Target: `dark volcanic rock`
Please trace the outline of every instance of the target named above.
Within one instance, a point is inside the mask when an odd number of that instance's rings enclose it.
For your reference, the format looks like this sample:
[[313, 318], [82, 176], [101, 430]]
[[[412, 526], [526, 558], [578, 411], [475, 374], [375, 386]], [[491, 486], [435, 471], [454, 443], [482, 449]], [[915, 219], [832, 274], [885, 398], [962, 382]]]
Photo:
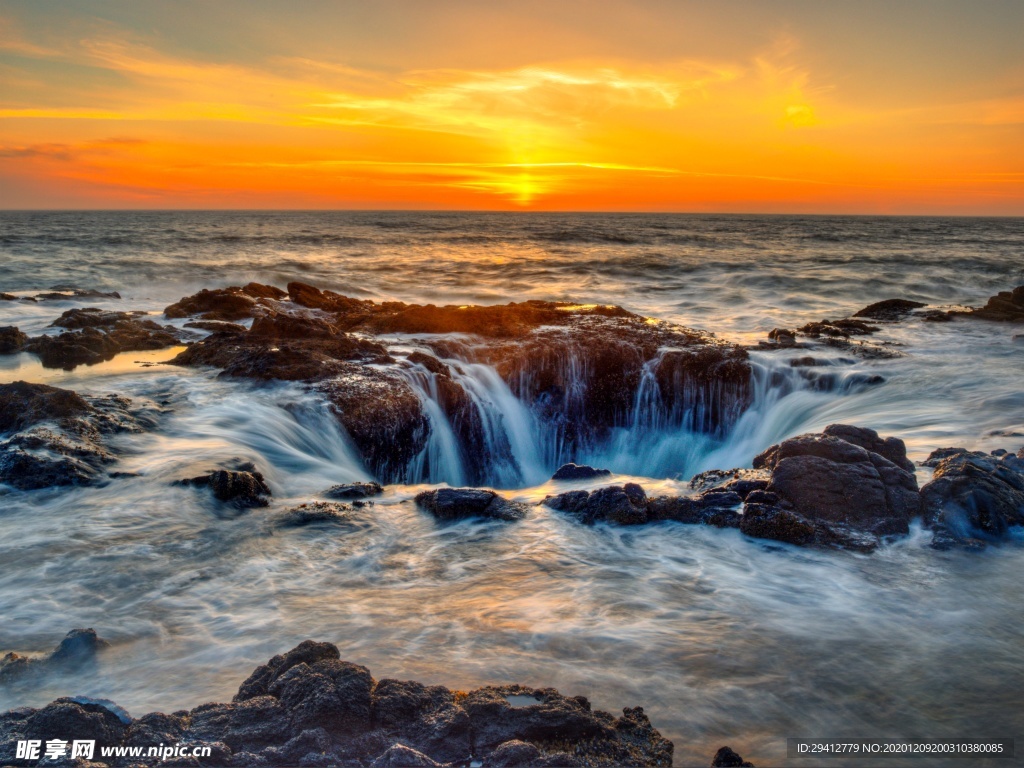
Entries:
[[[0, 764], [13, 763], [16, 742], [21, 739], [96, 739], [98, 746], [143, 746], [180, 743], [211, 746], [213, 755], [202, 764], [242, 766], [427, 766], [467, 764], [471, 758], [490, 766], [634, 765], [639, 766], [670, 766], [673, 746], [654, 729], [641, 708], [626, 708], [620, 718], [593, 709], [583, 696], [568, 698], [551, 689], [539, 690], [512, 685], [457, 694], [443, 687], [390, 679], [375, 682], [366, 668], [340, 660], [338, 649], [330, 644], [307, 641], [254, 670], [231, 703], [211, 703], [170, 715], [157, 712], [134, 719], [111, 702], [62, 698], [42, 709], [22, 709], [0, 714]], [[162, 766], [159, 757], [142, 756], [133, 765]]]
[[179, 481], [183, 484], [199, 487], [209, 487], [217, 500], [231, 503], [240, 508], [259, 507], [267, 506], [269, 502], [266, 497], [273, 494], [260, 471], [250, 471], [214, 470], [210, 474]]
[[519, 520], [525, 517], [527, 510], [526, 505], [506, 499], [493, 491], [484, 489], [464, 488], [443, 488], [419, 493], [415, 498], [417, 504], [431, 513], [440, 520], [459, 520], [474, 517], [489, 518], [510, 521]]
[[204, 320], [233, 321], [251, 317], [259, 299], [282, 299], [286, 294], [279, 289], [255, 283], [251, 283], [243, 287], [234, 286], [222, 289], [205, 289], [194, 295], [185, 297], [163, 310], [167, 318], [182, 318], [192, 316], [197, 316]]
[[300, 527], [312, 524], [327, 523], [345, 523], [350, 521], [352, 508], [343, 504], [327, 502], [313, 502], [301, 505], [288, 511], [279, 519], [278, 524], [283, 527]]
[[45, 487], [89, 484], [101, 478], [105, 467], [117, 460], [104, 444], [104, 434], [141, 430], [140, 422], [129, 411], [130, 401], [118, 397], [84, 398], [74, 392], [44, 385], [17, 382], [0, 386], [0, 434], [13, 433], [0, 443], [0, 482], [22, 490], [32, 490]]
[[584, 491], [571, 491], [544, 499], [544, 504], [553, 509], [570, 514], [582, 523], [590, 525], [600, 522], [610, 522], [625, 525], [636, 525], [648, 522], [647, 497], [642, 487], [634, 483], [628, 483], [623, 486], [610, 486], [590, 492]]
[[248, 329], [243, 325], [226, 321], [212, 320], [202, 320], [198, 321], [191, 321], [184, 324], [184, 328], [192, 328], [207, 331], [211, 333], [245, 333]]
[[140, 312], [128, 312], [105, 310], [98, 308], [74, 308], [65, 312], [50, 325], [54, 327], [60, 327], [68, 329], [79, 329], [95, 327], [105, 327], [112, 326], [119, 322], [132, 320], [146, 313]]
[[714, 757], [711, 764], [711, 768], [756, 768], [753, 764], [745, 760], [728, 746], [723, 746], [718, 751]]
[[23, 345], [24, 350], [36, 354], [44, 367], [71, 370], [80, 364], [91, 365], [111, 359], [120, 352], [154, 350], [176, 345], [181, 342], [180, 333], [172, 327], [159, 325], [153, 321], [136, 319], [127, 313], [102, 312], [98, 310], [69, 310], [56, 324], [62, 321], [72, 324], [66, 327], [81, 328], [78, 332], [67, 331], [57, 336], [41, 336], [33, 338]]
[[[739, 528], [742, 519], [738, 509], [745, 497], [726, 486], [713, 488], [694, 497], [680, 496], [665, 496], [648, 499], [647, 512], [649, 521], [672, 521], [686, 524], [707, 525], [722, 528]], [[765, 481], [751, 481], [760, 484], [768, 485]]]
[[552, 476], [551, 480], [581, 480], [590, 479], [611, 475], [610, 471], [606, 469], [596, 469], [589, 466], [570, 463], [561, 466]]
[[375, 482], [358, 482], [336, 485], [326, 491], [322, 494], [330, 498], [343, 500], [358, 499], [363, 499], [383, 493], [383, 487], [379, 484]]
[[855, 313], [854, 318], [864, 317], [872, 319], [896, 321], [903, 318], [915, 309], [928, 306], [924, 303], [903, 299], [889, 299], [871, 304]]
[[925, 523], [936, 530], [938, 540], [969, 541], [979, 538], [991, 541], [1006, 536], [1010, 527], [1024, 525], [1024, 459], [1007, 453], [999, 457], [961, 449], [939, 461], [931, 481], [922, 488], [921, 492], [924, 508]]
[[12, 354], [20, 351], [24, 345], [28, 342], [29, 338], [26, 334], [20, 331], [18, 327], [8, 326], [6, 327], [0, 327], [0, 354]]
[[874, 431], [843, 425], [831, 425], [821, 434], [802, 435], [773, 446], [754, 459], [754, 467], [771, 470], [771, 482], [763, 491], [753, 490], [746, 496], [741, 530], [749, 535], [803, 545], [814, 544], [864, 550], [873, 549], [880, 536], [908, 533], [910, 519], [920, 514], [920, 495], [902, 441], [880, 438]]
[[38, 674], [83, 666], [93, 662], [98, 652], [109, 647], [109, 643], [101, 639], [92, 628], [72, 630], [48, 656], [40, 657], [28, 657], [11, 652], [0, 658], [0, 684]]
[[984, 307], [975, 309], [968, 313], [971, 316], [987, 320], [1010, 322], [1024, 322], [1024, 285], [1017, 287], [1010, 291], [1001, 292], [990, 298]]

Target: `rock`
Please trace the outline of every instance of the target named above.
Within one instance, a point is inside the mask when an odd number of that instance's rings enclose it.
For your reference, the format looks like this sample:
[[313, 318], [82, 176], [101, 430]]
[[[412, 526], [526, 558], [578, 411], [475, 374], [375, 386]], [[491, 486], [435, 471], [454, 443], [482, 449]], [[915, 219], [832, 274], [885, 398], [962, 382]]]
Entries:
[[56, 320], [52, 323], [50, 327], [60, 327], [68, 329], [77, 329], [112, 326], [119, 322], [134, 320], [144, 312], [126, 312], [105, 310], [98, 308], [75, 308], [66, 311]]
[[442, 764], [435, 761], [418, 751], [401, 744], [395, 744], [370, 764], [370, 768], [443, 768]]
[[275, 287], [251, 283], [243, 287], [234, 286], [222, 289], [203, 289], [199, 293], [186, 297], [167, 307], [163, 312], [167, 318], [182, 318], [192, 316], [198, 316], [204, 320], [234, 321], [252, 317], [259, 299], [282, 299], [286, 294]]
[[937, 310], [928, 310], [919, 314], [920, 320], [928, 322], [951, 322], [953, 319], [953, 313], [947, 311]]
[[230, 503], [239, 508], [262, 507], [269, 505], [266, 496], [272, 495], [272, 491], [266, 483], [263, 475], [257, 471], [214, 470], [209, 474], [180, 481], [180, 483], [197, 487], [209, 487], [217, 500]]
[[923, 303], [904, 299], [889, 299], [871, 304], [855, 313], [854, 318], [863, 317], [873, 319], [895, 321], [904, 318], [914, 310], [928, 305]]
[[974, 309], [967, 314], [981, 319], [1005, 322], [1024, 322], [1024, 285], [1015, 288], [1011, 291], [1005, 291], [991, 297], [984, 307]]
[[746, 761], [728, 746], [723, 746], [718, 751], [714, 757], [711, 764], [711, 768], [755, 768], [752, 763]]
[[843, 425], [831, 425], [821, 434], [802, 435], [771, 447], [753, 460], [754, 467], [770, 470], [772, 479], [764, 490], [751, 490], [746, 496], [740, 530], [750, 536], [773, 539], [806, 546], [811, 544], [869, 551], [877, 545], [880, 536], [908, 533], [910, 520], [920, 513], [921, 501], [915, 478], [902, 441], [891, 438], [884, 440], [871, 430]]
[[106, 466], [117, 460], [104, 444], [104, 433], [141, 431], [140, 422], [129, 411], [130, 401], [116, 397], [84, 398], [74, 392], [44, 385], [15, 382], [0, 386], [0, 434], [14, 433], [0, 443], [0, 482], [21, 490], [33, 490], [46, 487], [89, 484], [101, 479]]
[[443, 488], [419, 493], [415, 498], [417, 504], [431, 513], [439, 520], [450, 521], [476, 517], [513, 521], [520, 520], [526, 516], [527, 508], [524, 504], [508, 500], [493, 491], [484, 489], [464, 488]]
[[384, 731], [402, 743], [422, 751], [443, 762], [462, 762], [468, 758], [473, 752], [469, 717], [465, 709], [457, 704], [451, 691], [441, 686], [426, 686], [417, 682], [387, 679], [377, 682], [372, 694], [372, 716], [373, 726]]
[[946, 538], [957, 542], [977, 540], [994, 541], [1007, 536], [1011, 527], [1024, 525], [1024, 459], [1008, 454], [1001, 457], [960, 449], [940, 460], [936, 467], [932, 480], [921, 489], [926, 525], [941, 533], [938, 538], [940, 546]]
[[383, 490], [382, 485], [372, 482], [360, 482], [336, 485], [324, 492], [324, 495], [329, 498], [342, 500], [361, 499], [382, 494]]
[[122, 299], [121, 295], [117, 291], [103, 292], [93, 289], [78, 289], [70, 287], [55, 287], [50, 292], [35, 295], [35, 299], [52, 300], [87, 299], [94, 299], [98, 298], [107, 299]]
[[24, 345], [28, 342], [29, 338], [26, 334], [20, 331], [19, 328], [10, 326], [0, 327], [0, 354], [13, 354], [20, 351]]
[[15, 679], [22, 679], [28, 675], [57, 671], [71, 667], [80, 667], [93, 662], [99, 652], [109, 647], [109, 643], [99, 638], [94, 629], [73, 629], [47, 657], [28, 657], [13, 653], [8, 653], [0, 659], [0, 683], [10, 682]]
[[584, 491], [573, 491], [545, 498], [544, 504], [553, 509], [570, 514], [580, 522], [590, 525], [600, 522], [609, 522], [625, 525], [636, 525], [648, 522], [647, 497], [642, 487], [634, 483], [628, 483], [623, 486], [610, 486], [590, 492]]
[[796, 332], [788, 329], [776, 328], [768, 333], [768, 338], [779, 346], [784, 347], [794, 347], [797, 345], [796, 340]]
[[596, 469], [589, 466], [570, 463], [561, 466], [552, 476], [551, 480], [581, 480], [590, 479], [611, 475], [610, 471], [606, 469]]
[[[73, 313], [86, 313], [69, 317], [66, 321], [83, 330], [75, 332], [65, 332], [57, 336], [41, 336], [33, 338], [23, 345], [24, 350], [36, 354], [44, 367], [71, 370], [81, 364], [91, 365], [111, 359], [120, 352], [154, 350], [176, 345], [181, 341], [179, 332], [171, 326], [161, 326], [152, 321], [131, 318], [127, 313], [103, 313], [98, 310], [71, 310], [61, 318]], [[116, 315], [125, 317], [121, 319], [112, 319]]]
[[936, 467], [945, 459], [952, 456], [971, 452], [964, 448], [956, 448], [950, 447], [948, 448], [941, 448], [933, 450], [921, 465], [932, 468]]
[[215, 320], [202, 320], [200, 321], [191, 321], [184, 324], [185, 328], [204, 330], [213, 333], [230, 333], [234, 334], [245, 333], [249, 330], [243, 325], [230, 322]]
[[314, 502], [303, 504], [286, 512], [278, 521], [278, 525], [285, 527], [300, 527], [312, 524], [327, 523], [344, 523], [350, 521], [352, 508], [346, 505], [328, 502]]
[[507, 741], [501, 744], [492, 752], [488, 761], [488, 768], [529, 768], [538, 763], [541, 757], [541, 751], [533, 744], [518, 739]]
[[[709, 525], [721, 528], [739, 528], [742, 518], [738, 508], [744, 502], [744, 496], [729, 487], [714, 487], [694, 497], [682, 496], [665, 496], [649, 499], [647, 503], [648, 521], [672, 521], [687, 524]], [[762, 487], [767, 485], [767, 481], [733, 481], [737, 483], [751, 483]]]

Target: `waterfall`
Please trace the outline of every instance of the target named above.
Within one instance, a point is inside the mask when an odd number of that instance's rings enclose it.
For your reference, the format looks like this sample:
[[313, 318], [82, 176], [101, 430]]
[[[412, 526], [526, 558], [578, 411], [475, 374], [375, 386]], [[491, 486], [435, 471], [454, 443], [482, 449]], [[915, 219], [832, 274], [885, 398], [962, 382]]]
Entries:
[[[687, 350], [663, 349], [622, 378], [632, 397], [625, 405], [590, 388], [609, 384], [594, 380], [592, 362], [584, 355], [570, 349], [552, 351], [548, 359], [524, 363], [506, 380], [493, 365], [457, 357], [437, 357], [422, 351], [408, 357], [398, 370], [419, 397], [431, 430], [426, 446], [398, 478], [381, 478], [386, 481], [485, 485], [502, 489], [541, 484], [561, 464], [572, 461], [639, 476], [688, 478], [700, 470], [748, 465], [757, 452], [797, 430], [830, 402], [880, 382], [843, 360], [820, 360], [812, 367], [793, 366], [787, 358], [770, 353], [751, 353], [748, 381], [702, 374], [699, 358]], [[599, 415], [592, 412], [594, 401], [605, 408]]]

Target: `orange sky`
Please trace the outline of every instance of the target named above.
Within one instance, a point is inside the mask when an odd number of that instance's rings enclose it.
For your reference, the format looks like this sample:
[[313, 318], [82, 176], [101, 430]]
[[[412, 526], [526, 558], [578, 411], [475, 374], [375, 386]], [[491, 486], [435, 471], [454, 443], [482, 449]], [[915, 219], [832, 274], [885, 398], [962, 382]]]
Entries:
[[566, 3], [388, 0], [364, 4], [312, 0], [146, 3], [97, 0], [51, 4], [9, 0], [0, 7], [0, 208], [406, 208], [1024, 214], [1024, 3], [922, 1], [845, 3], [801, 1]]

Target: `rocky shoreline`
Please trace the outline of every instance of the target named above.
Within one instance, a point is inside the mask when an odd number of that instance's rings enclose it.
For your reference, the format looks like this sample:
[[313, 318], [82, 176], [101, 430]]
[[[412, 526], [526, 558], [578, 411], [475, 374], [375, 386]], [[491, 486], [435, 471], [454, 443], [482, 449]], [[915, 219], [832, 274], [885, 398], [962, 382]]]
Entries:
[[[209, 703], [169, 714], [154, 712], [135, 718], [113, 702], [78, 697], [59, 699], [40, 709], [24, 708], [0, 713], [0, 765], [116, 766], [223, 766], [229, 768], [343, 767], [348, 768], [466, 768], [637, 766], [671, 766], [674, 746], [653, 727], [641, 707], [625, 707], [619, 717], [592, 708], [588, 698], [515, 684], [490, 686], [467, 692], [393, 679], [374, 679], [367, 668], [343, 660], [336, 645], [308, 640], [253, 670], [229, 703]], [[34, 662], [10, 654], [0, 661], [0, 678], [26, 672], [32, 664], [51, 665], [89, 657], [103, 646], [92, 630], [74, 630], [50, 658]], [[90, 740], [97, 744], [92, 760], [26, 761], [15, 758], [17, 741]], [[164, 760], [159, 756], [103, 756], [102, 748], [152, 747], [177, 744], [188, 749], [188, 758]], [[710, 764], [721, 767], [749, 765], [727, 747], [720, 748]], [[193, 758], [191, 749], [209, 747], [209, 757]]]

